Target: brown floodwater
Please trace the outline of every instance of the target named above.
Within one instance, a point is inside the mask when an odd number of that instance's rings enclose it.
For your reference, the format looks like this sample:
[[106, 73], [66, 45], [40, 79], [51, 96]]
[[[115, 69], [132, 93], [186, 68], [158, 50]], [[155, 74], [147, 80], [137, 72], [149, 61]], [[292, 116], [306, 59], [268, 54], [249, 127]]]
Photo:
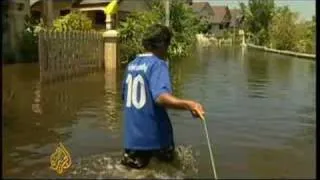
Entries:
[[[315, 77], [315, 65], [314, 61], [251, 50], [244, 51], [238, 48], [203, 48], [196, 50], [193, 57], [181, 60], [170, 60], [170, 66], [175, 95], [200, 101], [205, 106], [208, 129], [213, 146], [215, 162], [219, 178], [315, 178]], [[50, 154], [54, 152], [58, 142], [62, 142], [70, 151], [73, 164], [63, 177], [86, 177], [97, 178], [120, 177], [165, 177], [186, 178], [213, 177], [210, 164], [210, 160], [203, 128], [200, 121], [191, 117], [190, 113], [181, 111], [170, 111], [180, 161], [175, 164], [164, 164], [152, 162], [147, 170], [133, 171], [122, 169], [118, 164], [122, 149], [122, 121], [120, 91], [122, 72], [112, 73], [99, 72], [51, 84], [39, 84], [38, 64], [17, 64], [3, 66], [3, 171], [5, 177], [24, 178], [58, 177], [56, 173], [50, 169]]]

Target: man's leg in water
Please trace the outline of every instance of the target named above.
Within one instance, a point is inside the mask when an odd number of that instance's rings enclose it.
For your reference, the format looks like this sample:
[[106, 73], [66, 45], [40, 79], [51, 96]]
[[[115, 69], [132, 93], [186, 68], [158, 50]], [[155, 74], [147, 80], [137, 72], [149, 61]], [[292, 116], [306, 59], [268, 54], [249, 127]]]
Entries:
[[174, 147], [170, 147], [168, 148], [164, 148], [160, 150], [146, 151], [130, 150], [126, 149], [121, 161], [121, 165], [122, 164], [128, 167], [136, 169], [141, 169], [145, 167], [149, 164], [150, 160], [153, 156], [157, 158], [159, 161], [168, 162], [168, 163], [173, 161], [175, 157], [175, 151]]
[[149, 163], [152, 156], [152, 151], [132, 150], [125, 149], [125, 151], [122, 158], [121, 163], [122, 164], [126, 166], [131, 168], [140, 169], [146, 167]]
[[174, 160], [175, 156], [175, 151], [174, 146], [172, 146], [168, 148], [164, 148], [160, 150], [158, 150], [153, 152], [153, 156], [154, 156], [160, 161], [168, 162], [172, 162]]

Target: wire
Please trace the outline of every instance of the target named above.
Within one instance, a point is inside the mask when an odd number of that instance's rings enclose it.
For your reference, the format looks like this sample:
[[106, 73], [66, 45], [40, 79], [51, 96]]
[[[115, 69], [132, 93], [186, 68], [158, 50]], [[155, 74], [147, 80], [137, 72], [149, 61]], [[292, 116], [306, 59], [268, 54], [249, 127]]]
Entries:
[[206, 140], [207, 138], [207, 143], [209, 151], [211, 163], [214, 176], [215, 179], [218, 179], [215, 165], [214, 160], [213, 154], [210, 141], [209, 136], [208, 130], [207, 127], [206, 121], [204, 117], [204, 116], [199, 113], [200, 114], [200, 118], [202, 119], [205, 132]]

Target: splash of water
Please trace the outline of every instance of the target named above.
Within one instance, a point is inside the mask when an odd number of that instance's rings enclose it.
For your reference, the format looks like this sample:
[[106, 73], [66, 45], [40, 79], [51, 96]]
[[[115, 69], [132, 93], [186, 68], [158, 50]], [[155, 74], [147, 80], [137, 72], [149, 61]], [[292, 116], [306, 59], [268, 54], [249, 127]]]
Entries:
[[189, 175], [193, 174], [198, 172], [196, 158], [191, 146], [177, 146], [176, 149], [176, 160], [170, 164], [166, 163], [160, 162], [155, 158], [151, 159], [150, 164], [146, 168], [141, 170], [131, 169], [121, 165], [120, 163], [121, 153], [117, 153], [116, 155], [105, 154], [101, 154], [80, 159], [79, 161], [74, 164], [71, 171], [68, 175], [69, 178], [94, 178], [98, 179], [109, 178], [126, 178], [135, 179], [148, 178], [167, 179], [169, 178], [182, 179]]

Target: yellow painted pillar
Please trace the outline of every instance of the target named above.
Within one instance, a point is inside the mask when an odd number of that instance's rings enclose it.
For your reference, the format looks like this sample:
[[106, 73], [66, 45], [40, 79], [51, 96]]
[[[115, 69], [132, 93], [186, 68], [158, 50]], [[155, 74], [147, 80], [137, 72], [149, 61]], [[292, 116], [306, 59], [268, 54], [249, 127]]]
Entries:
[[[112, 16], [117, 14], [114, 12], [105, 12], [106, 16], [106, 21], [105, 19], [106, 25], [106, 30], [103, 34], [104, 42], [104, 58], [105, 72], [110, 71], [110, 70], [113, 71], [117, 69], [119, 62], [119, 36], [118, 31], [117, 31], [113, 29], [112, 28], [113, 21], [116, 21], [116, 19], [113, 19]], [[114, 3], [116, 1], [114, 1], [110, 3]], [[107, 9], [110, 8], [108, 5]], [[116, 6], [112, 7], [115, 8]], [[118, 23], [113, 23], [116, 24]]]
[[106, 13], [106, 21], [105, 19], [106, 25], [106, 30], [111, 30], [112, 24], [112, 20], [111, 15], [107, 15]]
[[103, 33], [104, 41], [104, 59], [105, 71], [118, 69], [117, 68], [119, 63], [119, 36], [117, 31], [115, 30], [107, 30], [107, 31]]
[[117, 114], [117, 108], [116, 110], [117, 101], [117, 97], [115, 92], [117, 91], [117, 70], [119, 62], [119, 38], [118, 31], [112, 29], [113, 20], [110, 15], [106, 15], [106, 30], [103, 34], [104, 40], [104, 54], [105, 76], [105, 92], [109, 94], [108, 96], [105, 96], [105, 100], [106, 104], [105, 106], [107, 123], [109, 130], [113, 130], [118, 128], [118, 119], [113, 117], [119, 117], [119, 114]]

